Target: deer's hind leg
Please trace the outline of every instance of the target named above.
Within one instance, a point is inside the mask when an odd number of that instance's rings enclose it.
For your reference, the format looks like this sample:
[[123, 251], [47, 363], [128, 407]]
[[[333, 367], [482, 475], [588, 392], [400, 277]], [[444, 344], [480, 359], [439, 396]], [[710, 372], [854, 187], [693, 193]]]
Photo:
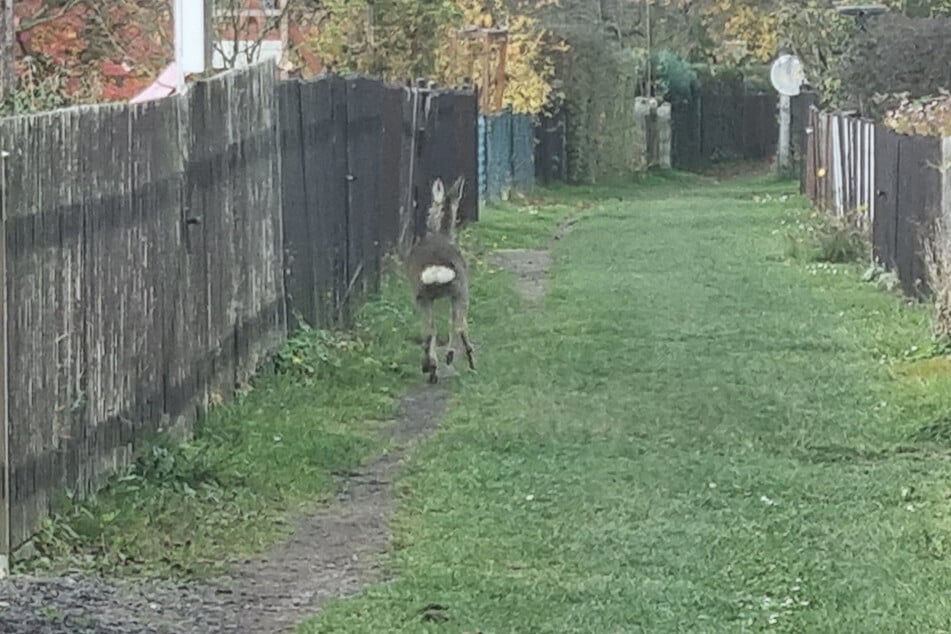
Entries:
[[468, 308], [468, 298], [466, 293], [463, 293], [458, 296], [453, 296], [451, 305], [452, 321], [449, 349], [447, 355], [447, 363], [452, 363], [457, 337], [462, 344], [464, 348], [470, 369], [475, 369], [474, 354], [474, 350], [469, 339], [468, 332], [467, 316]]
[[429, 375], [429, 383], [436, 383], [438, 379], [436, 373], [437, 368], [436, 349], [436, 334], [434, 310], [432, 299], [418, 299], [417, 302], [422, 318], [422, 341], [423, 351], [421, 363], [422, 372]]

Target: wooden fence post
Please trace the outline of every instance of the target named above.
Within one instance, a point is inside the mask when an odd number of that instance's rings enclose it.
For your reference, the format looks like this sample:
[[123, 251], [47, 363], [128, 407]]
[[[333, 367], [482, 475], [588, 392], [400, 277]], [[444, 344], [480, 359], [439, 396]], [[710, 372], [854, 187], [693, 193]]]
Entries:
[[6, 262], [6, 222], [7, 214], [6, 151], [1, 149], [2, 155], [0, 159], [0, 211], [0, 578], [8, 576], [10, 567], [11, 542], [10, 535], [10, 479], [11, 471], [9, 457], [9, 426], [7, 388], [7, 333]]
[[951, 136], [942, 138], [942, 145], [941, 156], [942, 160], [941, 167], [941, 203], [940, 216], [946, 229], [951, 227]]

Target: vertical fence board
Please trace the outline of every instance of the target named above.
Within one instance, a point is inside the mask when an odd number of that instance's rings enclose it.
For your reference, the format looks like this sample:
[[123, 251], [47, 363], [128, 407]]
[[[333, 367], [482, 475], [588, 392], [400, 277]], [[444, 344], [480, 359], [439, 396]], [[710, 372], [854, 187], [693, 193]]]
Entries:
[[355, 300], [363, 298], [367, 292], [374, 293], [379, 290], [380, 262], [380, 232], [379, 223], [380, 215], [378, 191], [382, 157], [382, 143], [383, 129], [381, 109], [384, 93], [382, 83], [362, 77], [348, 78], [346, 95], [348, 120], [347, 147], [348, 169], [346, 180], [348, 184], [349, 269], [350, 277], [346, 294]]
[[390, 251], [397, 246], [400, 236], [402, 177], [403, 117], [403, 88], [385, 87], [382, 95], [381, 114], [382, 135], [378, 195], [378, 205], [379, 213], [378, 226], [380, 242], [379, 249], [384, 252]]
[[899, 135], [879, 124], [876, 129], [874, 150], [876, 157], [876, 161], [874, 177], [875, 181], [876, 214], [874, 219], [872, 235], [873, 243], [873, 256], [876, 261], [893, 271], [897, 266], [898, 204], [900, 194], [898, 177], [899, 167]]
[[304, 172], [304, 158], [305, 132], [302, 124], [301, 85], [297, 80], [280, 82], [278, 90], [281, 136], [282, 191], [284, 221], [283, 225], [284, 237], [285, 278], [289, 322], [294, 327], [300, 326], [300, 320], [311, 325], [318, 325], [320, 312], [317, 293], [315, 293], [313, 237], [311, 227], [310, 200], [308, 196], [309, 184]]
[[928, 274], [924, 258], [926, 243], [934, 228], [934, 223], [940, 213], [941, 195], [941, 184], [940, 173], [936, 168], [941, 162], [941, 140], [936, 137], [922, 137], [902, 136], [899, 145], [899, 189], [901, 193], [898, 204], [899, 223], [898, 256], [898, 270], [904, 291], [911, 296], [919, 296], [928, 292], [927, 280]]

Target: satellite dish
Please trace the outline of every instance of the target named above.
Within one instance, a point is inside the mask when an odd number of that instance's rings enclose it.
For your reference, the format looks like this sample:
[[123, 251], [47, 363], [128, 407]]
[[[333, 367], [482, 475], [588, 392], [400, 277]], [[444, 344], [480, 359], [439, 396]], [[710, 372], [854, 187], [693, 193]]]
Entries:
[[770, 75], [771, 82], [774, 88], [782, 95], [792, 97], [800, 94], [800, 88], [805, 79], [801, 63], [798, 57], [794, 55], [786, 54], [777, 58], [771, 66]]

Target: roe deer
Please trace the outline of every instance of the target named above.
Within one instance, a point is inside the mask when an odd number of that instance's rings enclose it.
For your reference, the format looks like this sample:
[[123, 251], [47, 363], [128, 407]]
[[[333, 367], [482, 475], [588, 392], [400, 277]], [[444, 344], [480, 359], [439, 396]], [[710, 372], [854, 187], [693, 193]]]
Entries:
[[422, 338], [423, 352], [421, 365], [423, 374], [428, 374], [430, 383], [437, 383], [436, 334], [434, 311], [434, 301], [446, 297], [451, 301], [451, 328], [446, 363], [451, 366], [454, 357], [457, 337], [463, 345], [470, 369], [475, 369], [473, 348], [469, 340], [467, 318], [469, 298], [467, 266], [462, 254], [455, 242], [455, 229], [459, 207], [465, 184], [464, 177], [459, 177], [452, 186], [447, 195], [442, 180], [436, 179], [432, 185], [432, 203], [427, 216], [427, 227], [425, 235], [415, 243], [407, 258], [406, 266], [415, 301], [422, 318]]

